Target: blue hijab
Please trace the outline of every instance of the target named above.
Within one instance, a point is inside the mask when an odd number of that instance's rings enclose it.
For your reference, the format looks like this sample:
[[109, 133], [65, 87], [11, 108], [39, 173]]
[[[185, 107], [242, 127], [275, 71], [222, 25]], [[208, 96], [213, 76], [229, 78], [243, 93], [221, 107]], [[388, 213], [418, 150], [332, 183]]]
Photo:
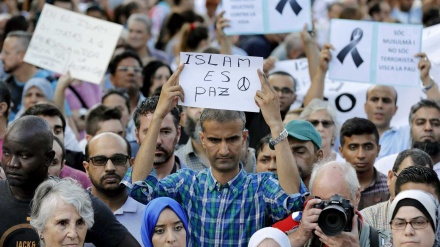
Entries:
[[167, 197], [159, 197], [149, 202], [145, 209], [145, 210], [141, 227], [141, 235], [142, 241], [145, 247], [153, 247], [152, 241], [152, 237], [154, 233], [154, 230], [161, 212], [166, 208], [171, 209], [178, 217], [182, 222], [186, 232], [186, 242], [188, 245], [189, 241], [188, 220], [185, 212], [179, 203], [172, 199]]

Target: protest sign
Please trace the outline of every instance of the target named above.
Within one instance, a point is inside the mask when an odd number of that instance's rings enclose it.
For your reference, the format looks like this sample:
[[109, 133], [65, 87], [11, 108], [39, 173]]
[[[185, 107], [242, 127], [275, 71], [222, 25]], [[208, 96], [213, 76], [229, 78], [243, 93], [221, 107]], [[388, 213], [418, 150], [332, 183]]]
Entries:
[[289, 33], [302, 31], [304, 24], [308, 24], [309, 29], [310, 31], [312, 26], [311, 9], [311, 0], [230, 0], [228, 1], [223, 1], [223, 7], [225, 11], [225, 18], [230, 19], [230, 27], [225, 28], [225, 34], [230, 35], [260, 34], [279, 33]]
[[256, 104], [254, 99], [257, 90], [261, 90], [261, 83], [256, 69], [262, 70], [263, 66], [263, 59], [260, 57], [253, 57], [213, 54], [201, 53], [180, 53], [180, 62], [185, 66], [179, 77], [179, 83], [182, 87], [185, 95], [185, 100], [178, 103], [185, 106], [219, 109], [258, 112], [259, 108]]
[[24, 58], [24, 61], [42, 68], [62, 74], [65, 74], [68, 70], [73, 78], [95, 83], [100, 83], [105, 73], [123, 27], [119, 25], [83, 15], [47, 4], [45, 4], [31, 41]]
[[422, 42], [423, 42], [422, 47], [422, 51], [426, 53], [430, 60], [432, 62], [438, 65], [440, 65], [440, 45], [439, 47], [440, 39], [440, 24], [439, 24], [429, 27], [423, 29]]
[[[324, 85], [324, 97], [336, 110], [337, 119], [340, 125], [348, 119], [355, 117], [360, 117], [365, 118], [367, 117], [364, 111], [364, 105], [366, 101], [366, 94], [367, 90], [372, 84], [332, 80], [326, 77]], [[297, 98], [289, 109], [295, 109], [301, 107], [304, 97], [308, 90], [311, 84], [308, 68], [308, 63], [307, 59], [303, 58], [302, 59], [288, 60], [276, 62], [274, 69], [269, 72], [269, 74], [276, 71], [281, 71], [289, 73], [295, 78], [298, 83], [296, 86], [296, 92]], [[409, 113], [411, 106], [416, 103], [422, 98], [426, 98], [421, 89], [417, 90], [410, 87], [406, 87], [396, 86], [395, 88], [398, 94], [398, 100], [397, 104], [399, 107], [391, 122], [391, 126], [396, 127], [407, 125]]]
[[375, 84], [409, 86], [419, 86], [419, 72], [417, 68], [418, 59], [413, 56], [421, 50], [422, 25], [411, 25], [380, 23], [373, 22], [342, 20], [332, 20], [331, 25], [330, 43], [336, 48], [332, 53], [332, 58], [329, 65], [329, 76], [331, 79], [357, 82], [366, 82]]

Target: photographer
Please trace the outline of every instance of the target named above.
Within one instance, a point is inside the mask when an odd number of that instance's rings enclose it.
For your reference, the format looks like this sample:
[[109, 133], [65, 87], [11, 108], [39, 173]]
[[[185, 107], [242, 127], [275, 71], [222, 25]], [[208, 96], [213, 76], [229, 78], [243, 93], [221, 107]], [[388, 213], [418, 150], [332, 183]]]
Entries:
[[377, 231], [364, 222], [359, 215], [357, 208], [360, 198], [360, 187], [355, 170], [349, 163], [342, 163], [333, 161], [322, 164], [316, 164], [313, 170], [309, 186], [312, 197], [306, 204], [302, 213], [301, 223], [289, 236], [291, 246], [322, 246], [322, 244], [329, 247], [344, 246], [358, 246], [363, 247], [376, 246], [380, 246]]

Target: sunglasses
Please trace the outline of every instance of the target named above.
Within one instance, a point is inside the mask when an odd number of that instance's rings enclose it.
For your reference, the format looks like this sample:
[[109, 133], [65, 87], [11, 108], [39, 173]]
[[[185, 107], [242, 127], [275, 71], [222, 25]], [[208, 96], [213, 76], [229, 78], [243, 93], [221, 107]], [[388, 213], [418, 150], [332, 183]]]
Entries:
[[307, 120], [315, 127], [316, 127], [321, 123], [324, 128], [329, 128], [334, 125], [334, 122], [333, 121], [325, 120], [321, 121], [317, 120]]
[[122, 166], [126, 165], [128, 159], [130, 159], [130, 157], [126, 155], [120, 154], [115, 154], [115, 155], [111, 157], [107, 157], [102, 155], [95, 156], [88, 159], [89, 163], [91, 161], [93, 165], [98, 166], [104, 166], [107, 164], [108, 160], [111, 160], [114, 166]]

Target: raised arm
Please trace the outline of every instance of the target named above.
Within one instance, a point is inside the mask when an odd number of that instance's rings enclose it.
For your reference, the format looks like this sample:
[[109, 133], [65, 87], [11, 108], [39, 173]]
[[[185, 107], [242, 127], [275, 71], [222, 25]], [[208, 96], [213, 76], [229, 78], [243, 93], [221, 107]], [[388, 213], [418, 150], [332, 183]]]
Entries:
[[222, 11], [218, 16], [217, 14], [215, 25], [217, 42], [218, 41], [220, 45], [220, 53], [223, 54], [228, 55], [232, 55], [232, 43], [230, 39], [224, 32], [224, 28], [229, 27], [231, 22], [227, 19], [223, 17], [225, 12], [226, 11]]
[[330, 49], [334, 49], [332, 45], [328, 44], [326, 44], [321, 51], [319, 61], [319, 65], [316, 71], [316, 74], [312, 77], [310, 78], [312, 79], [310, 87], [307, 92], [305, 96], [303, 101], [304, 107], [308, 105], [309, 102], [315, 98], [322, 99], [323, 99], [325, 76], [327, 72], [328, 68], [328, 65], [330, 61], [331, 57]]
[[[268, 82], [266, 77], [259, 69], [258, 71], [260, 80], [262, 87], [262, 91], [257, 91], [255, 98], [256, 103], [260, 108], [264, 118], [271, 131], [271, 135], [273, 139], [277, 138], [284, 129], [284, 126], [282, 122], [278, 95]], [[300, 178], [297, 166], [286, 137], [282, 141], [275, 145], [275, 151], [277, 163], [278, 177], [280, 185], [285, 192], [289, 194], [299, 193], [300, 184]]]
[[320, 53], [318, 46], [315, 39], [314, 38], [311, 34], [311, 33], [314, 34], [314, 30], [310, 33], [309, 33], [307, 29], [308, 25], [306, 23], [305, 25], [302, 32], [301, 33], [301, 37], [304, 49], [308, 62], [310, 80], [312, 80], [317, 71], [319, 65]]
[[60, 110], [65, 117], [67, 117], [65, 113], [65, 91], [74, 80], [71, 76], [69, 72], [65, 73], [67, 74], [61, 76], [58, 80], [54, 95], [54, 103], [56, 107]]
[[183, 64], [178, 67], [176, 72], [171, 76], [167, 82], [163, 85], [159, 100], [145, 138], [140, 147], [133, 166], [132, 177], [132, 182], [140, 181], [144, 181], [151, 172], [155, 155], [156, 145], [162, 122], [166, 116], [177, 104], [179, 97], [183, 102], [184, 98], [183, 90], [179, 84], [178, 86], [178, 78], [183, 68]]
[[418, 65], [418, 69], [420, 70], [420, 78], [424, 87], [427, 89], [426, 94], [428, 99], [436, 100], [440, 100], [440, 93], [439, 88], [437, 84], [432, 78], [430, 75], [431, 63], [429, 59], [425, 53], [421, 52], [422, 53], [418, 53], [414, 56], [420, 58]]

